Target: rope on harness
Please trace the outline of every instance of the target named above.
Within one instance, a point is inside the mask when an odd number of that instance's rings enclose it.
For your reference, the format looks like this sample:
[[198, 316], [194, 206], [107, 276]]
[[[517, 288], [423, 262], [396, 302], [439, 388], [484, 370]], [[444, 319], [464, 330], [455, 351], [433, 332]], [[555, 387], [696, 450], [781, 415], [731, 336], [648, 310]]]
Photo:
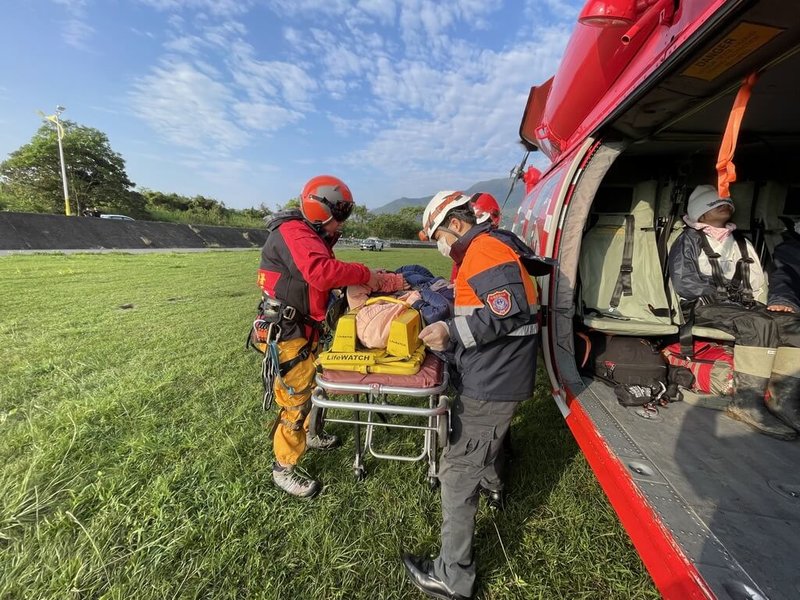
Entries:
[[[270, 324], [267, 336], [267, 344], [262, 361], [262, 366], [261, 375], [264, 388], [264, 392], [262, 400], [262, 410], [269, 411], [274, 400], [274, 383], [276, 378], [280, 377], [277, 342], [280, 337], [280, 327], [274, 324]], [[277, 327], [277, 331], [273, 330]]]
[[268, 342], [262, 363], [262, 369], [261, 373], [264, 390], [262, 402], [262, 408], [266, 411], [270, 409], [274, 400], [275, 393], [274, 389], [276, 382], [291, 396], [304, 394], [314, 388], [314, 380], [301, 390], [297, 390], [285, 382], [284, 377], [298, 364], [308, 359], [311, 354], [312, 341], [308, 341], [295, 357], [281, 363], [278, 342], [280, 338], [280, 326], [271, 323], [267, 338]]

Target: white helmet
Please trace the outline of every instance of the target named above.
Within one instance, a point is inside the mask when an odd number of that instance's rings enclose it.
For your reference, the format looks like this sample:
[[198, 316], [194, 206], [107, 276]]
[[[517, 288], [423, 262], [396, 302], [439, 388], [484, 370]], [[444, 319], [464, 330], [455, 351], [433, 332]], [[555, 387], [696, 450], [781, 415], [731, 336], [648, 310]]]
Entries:
[[434, 232], [441, 226], [448, 212], [452, 209], [469, 203], [472, 197], [460, 191], [443, 191], [434, 195], [425, 209], [422, 220], [423, 228], [419, 233], [419, 238], [424, 241], [432, 240]]

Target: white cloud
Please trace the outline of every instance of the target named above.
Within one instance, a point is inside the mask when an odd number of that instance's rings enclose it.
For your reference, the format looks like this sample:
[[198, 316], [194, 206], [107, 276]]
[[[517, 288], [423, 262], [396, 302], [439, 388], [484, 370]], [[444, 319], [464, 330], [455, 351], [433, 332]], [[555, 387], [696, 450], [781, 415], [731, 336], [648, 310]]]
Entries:
[[140, 3], [164, 12], [181, 11], [207, 11], [212, 14], [217, 16], [224, 15], [238, 15], [243, 14], [250, 10], [253, 4], [253, 0], [139, 0]]
[[203, 39], [197, 36], [189, 35], [183, 35], [171, 39], [165, 42], [164, 46], [166, 49], [174, 52], [183, 53], [196, 56], [200, 54], [202, 47], [205, 43]]
[[396, 9], [395, 2], [391, 0], [360, 0], [357, 5], [357, 9], [382, 23], [388, 25], [393, 23], [396, 16]]
[[277, 99], [284, 101], [295, 110], [310, 110], [312, 95], [317, 89], [318, 85], [314, 78], [310, 76], [302, 65], [283, 61], [265, 61], [254, 58], [255, 51], [252, 46], [242, 40], [238, 40], [232, 46], [227, 58], [233, 79], [241, 89], [246, 91], [252, 100]]
[[88, 49], [88, 41], [94, 32], [94, 28], [89, 25], [87, 19], [87, 0], [53, 0], [54, 3], [64, 7], [69, 18], [62, 22], [63, 26], [62, 31], [62, 38], [67, 44], [76, 48], [84, 50]]
[[[544, 80], [554, 72], [568, 35], [564, 27], [537, 30], [536, 41], [516, 46], [504, 52], [483, 51], [470, 64], [455, 64], [444, 73], [419, 62], [407, 62], [398, 65], [383, 61], [373, 82], [375, 97], [386, 109], [405, 112], [408, 116], [398, 119], [384, 119], [385, 127], [365, 146], [343, 158], [353, 168], [368, 163], [386, 173], [401, 172], [406, 182], [414, 182], [414, 193], [422, 194], [434, 188], [425, 187], [433, 178], [444, 177], [443, 181], [472, 180], [495, 177], [509, 169], [522, 153], [516, 143], [517, 131], [530, 85]], [[415, 117], [407, 112], [408, 107], [417, 110]]]
[[[347, 168], [352, 172], [383, 173], [388, 186], [406, 195], [423, 195], [444, 185], [460, 185], [504, 174], [521, 155], [517, 131], [529, 88], [553, 75], [576, 14], [578, 0], [527, 0], [519, 6], [519, 24], [509, 27], [505, 44], [490, 20], [501, 4], [495, 0], [260, 0], [259, 10], [273, 10], [281, 36], [276, 40], [259, 39], [256, 22], [245, 18], [255, 2], [199, 0], [137, 0], [169, 13], [166, 53], [149, 72], [137, 80], [130, 95], [135, 112], [169, 142], [195, 149], [203, 163], [204, 174], [216, 172], [211, 163], [218, 160], [233, 172], [247, 162], [231, 162], [231, 152], [244, 152], [248, 144], [264, 139], [261, 131], [278, 140], [279, 131], [290, 131], [299, 142], [320, 131], [315, 116], [323, 116], [335, 134], [324, 139], [335, 144], [337, 135], [342, 139], [341, 152], [328, 152], [326, 159], [331, 168]], [[258, 151], [268, 153], [274, 149], [263, 145]]]
[[234, 111], [242, 125], [255, 130], [272, 131], [276, 131], [296, 122], [300, 121], [303, 117], [302, 113], [297, 112], [278, 105], [261, 102], [236, 102], [233, 106]]
[[151, 32], [146, 30], [141, 30], [137, 28], [131, 26], [130, 31], [136, 35], [149, 38], [151, 39], [155, 39], [155, 35]]
[[186, 61], [175, 59], [164, 59], [145, 76], [135, 82], [130, 97], [134, 112], [160, 134], [173, 143], [209, 153], [224, 155], [246, 143], [249, 136], [229, 115], [228, 109], [235, 99], [226, 84]]

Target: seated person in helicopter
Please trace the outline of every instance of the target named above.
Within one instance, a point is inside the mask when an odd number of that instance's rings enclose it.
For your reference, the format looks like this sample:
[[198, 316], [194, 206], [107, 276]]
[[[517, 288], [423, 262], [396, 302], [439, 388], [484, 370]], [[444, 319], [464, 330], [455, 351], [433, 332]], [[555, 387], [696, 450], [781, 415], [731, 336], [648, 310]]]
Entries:
[[699, 185], [690, 195], [684, 221], [687, 225], [670, 250], [668, 264], [670, 278], [674, 289], [681, 300], [681, 307], [689, 323], [716, 328], [734, 336], [734, 394], [726, 409], [728, 415], [767, 435], [784, 440], [795, 439], [800, 428], [800, 373], [793, 373], [789, 365], [800, 365], [800, 319], [792, 313], [768, 310], [764, 303], [766, 292], [766, 279], [755, 249], [730, 220], [735, 208], [730, 198], [720, 198], [716, 188], [710, 185]]

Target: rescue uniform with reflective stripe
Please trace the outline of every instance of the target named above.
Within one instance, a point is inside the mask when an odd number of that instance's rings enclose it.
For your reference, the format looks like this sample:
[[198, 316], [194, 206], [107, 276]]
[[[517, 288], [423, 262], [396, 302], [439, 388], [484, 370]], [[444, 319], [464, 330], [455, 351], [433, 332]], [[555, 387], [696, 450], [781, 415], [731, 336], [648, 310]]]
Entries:
[[283, 465], [295, 465], [305, 451], [310, 415], [310, 400], [315, 374], [316, 332], [312, 326], [304, 323], [304, 317], [320, 323], [324, 320], [330, 292], [334, 288], [366, 283], [370, 277], [370, 270], [364, 265], [339, 261], [335, 258], [331, 245], [296, 211], [277, 215], [268, 225], [269, 234], [262, 250], [258, 279], [258, 286], [270, 296], [297, 310], [297, 317], [294, 321], [281, 321], [281, 336], [278, 343], [279, 361], [284, 363], [294, 358], [312, 341], [312, 350], [306, 359], [297, 363], [281, 378], [277, 378], [274, 385], [275, 401], [281, 407], [273, 438], [273, 447], [276, 458]]
[[532, 396], [535, 379], [535, 369], [538, 297], [535, 285], [512, 248], [490, 234], [490, 226], [484, 224], [473, 227], [452, 246], [451, 255], [460, 264], [455, 283], [455, 317], [447, 322], [454, 347], [457, 368], [461, 376], [461, 393], [478, 400], [497, 401], [522, 401]]
[[537, 293], [535, 285], [513, 248], [492, 235], [488, 223], [473, 227], [451, 247], [451, 258], [460, 266], [455, 281], [455, 317], [447, 322], [460, 379], [459, 393], [451, 410], [451, 433], [448, 446], [443, 453], [440, 470], [442, 505], [441, 549], [434, 563], [434, 573], [454, 591], [466, 597], [472, 597], [476, 575], [472, 549], [475, 520], [480, 488], [503, 489], [497, 466], [503, 441], [519, 402], [532, 396], [535, 380], [537, 345]]

